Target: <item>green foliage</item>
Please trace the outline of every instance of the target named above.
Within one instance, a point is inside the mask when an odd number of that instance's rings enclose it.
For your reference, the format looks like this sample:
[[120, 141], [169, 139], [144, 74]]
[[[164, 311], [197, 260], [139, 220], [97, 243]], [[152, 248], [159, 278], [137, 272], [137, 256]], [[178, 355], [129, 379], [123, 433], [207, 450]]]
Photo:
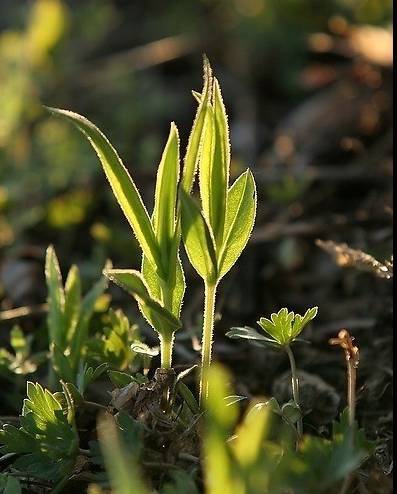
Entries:
[[123, 370], [129, 368], [134, 362], [136, 354], [130, 346], [134, 343], [138, 343], [139, 333], [136, 325], [131, 326], [127, 316], [119, 309], [115, 311], [110, 308], [104, 321], [103, 333], [96, 335], [88, 341], [88, 360], [95, 362], [105, 362], [114, 369]]
[[210, 390], [206, 405], [207, 409], [204, 444], [205, 462], [204, 468], [207, 494], [219, 494], [226, 491], [253, 494], [292, 492], [296, 494], [315, 492], [319, 494], [329, 492], [329, 487], [334, 487], [362, 463], [371, 452], [371, 448], [355, 424], [353, 429], [349, 427], [346, 413], [342, 414], [340, 421], [334, 424], [331, 439], [305, 435], [296, 452], [293, 442], [281, 440], [285, 433], [281, 427], [277, 438], [269, 440], [269, 432], [274, 420], [269, 413], [274, 407], [274, 403], [270, 401], [265, 403], [257, 402], [251, 403], [241, 422], [236, 426], [237, 412], [236, 403], [230, 404], [224, 399], [230, 392], [227, 384], [230, 378], [224, 370], [213, 366], [209, 373]]
[[72, 121], [87, 138], [92, 145], [98, 156], [117, 200], [133, 230], [140, 245], [143, 251], [153, 265], [156, 265], [162, 275], [160, 254], [150, 219], [144, 206], [140, 195], [127, 170], [123, 164], [116, 151], [102, 132], [86, 118], [71, 111], [49, 108], [52, 113], [62, 116]]
[[109, 416], [104, 416], [98, 424], [98, 433], [102, 452], [109, 475], [114, 494], [129, 494], [133, 493], [140, 494], [146, 494], [150, 492], [145, 486], [140, 478], [135, 458], [127, 451], [121, 440], [117, 426]]
[[105, 276], [101, 278], [84, 297], [82, 297], [79, 271], [77, 266], [72, 266], [66, 279], [65, 288], [62, 284], [62, 278], [58, 261], [53, 246], [47, 248], [45, 271], [48, 290], [48, 316], [47, 321], [49, 341], [51, 352], [52, 366], [59, 378], [69, 382], [76, 383], [78, 374], [84, 366], [89, 324], [95, 308], [95, 304], [104, 291], [107, 285]]
[[201, 207], [186, 193], [181, 192], [181, 217], [182, 235], [187, 255], [192, 265], [205, 282], [205, 303], [203, 325], [203, 342], [200, 384], [200, 400], [208, 393], [208, 386], [205, 379], [206, 371], [211, 363], [211, 358], [216, 292], [216, 288], [220, 280], [231, 268], [241, 254], [247, 243], [254, 225], [256, 210], [256, 191], [254, 179], [249, 169], [237, 179], [233, 186], [229, 188], [230, 151], [229, 132], [226, 111], [223, 102], [218, 81], [213, 76], [208, 60], [204, 57], [205, 90], [201, 96], [193, 92], [194, 97], [199, 101], [199, 108], [205, 107], [205, 112], [199, 161], [199, 179]]
[[117, 270], [113, 269], [105, 272], [106, 276], [132, 294], [137, 300], [142, 311], [145, 315], [152, 326], [156, 328], [161, 335], [168, 335], [172, 334], [181, 327], [180, 321], [169, 311], [160, 304], [160, 302], [151, 297], [149, 290], [141, 273], [134, 270]]
[[270, 337], [258, 333], [255, 329], [246, 327], [242, 328], [232, 328], [226, 335], [232, 338], [238, 338], [252, 340], [260, 344], [273, 347], [280, 348], [288, 346], [295, 341], [308, 323], [316, 317], [318, 309], [317, 306], [307, 310], [303, 317], [293, 312], [289, 312], [287, 308], [283, 308], [277, 313], [273, 313], [270, 320], [263, 317], [257, 322], [260, 326]]
[[209, 282], [214, 282], [216, 278], [216, 256], [214, 244], [214, 240], [206, 220], [200, 210], [197, 204], [188, 194], [181, 193], [182, 203], [182, 233], [188, 257], [191, 263], [201, 277]]
[[32, 341], [32, 335], [26, 336], [19, 326], [15, 325], [10, 332], [10, 345], [13, 351], [11, 352], [4, 348], [0, 348], [0, 373], [5, 377], [11, 380], [15, 379], [15, 374], [20, 375], [27, 375], [35, 372], [40, 364], [47, 359], [45, 352], [40, 352], [32, 353], [31, 345]]
[[304, 316], [290, 312], [285, 308], [280, 309], [280, 312], [271, 314], [271, 320], [263, 317], [257, 323], [270, 335], [273, 340], [281, 346], [288, 345], [294, 341], [299, 335], [307, 324], [317, 315], [318, 308], [316, 307], [307, 310]]
[[283, 487], [288, 486], [295, 494], [303, 494], [307, 492], [328, 492], [331, 487], [337, 485], [368, 458], [374, 448], [355, 423], [353, 427], [349, 426], [347, 409], [341, 414], [339, 422], [334, 422], [331, 438], [327, 439], [314, 436], [304, 436], [297, 454], [292, 447], [286, 451], [271, 478], [270, 487], [271, 492], [282, 492]]
[[6, 424], [0, 432], [0, 442], [3, 446], [4, 451], [22, 455], [13, 462], [13, 466], [20, 471], [41, 478], [55, 481], [71, 473], [78, 451], [78, 437], [75, 422], [75, 411], [72, 397], [68, 388], [63, 385], [63, 391], [54, 394], [37, 383], [27, 382], [27, 397], [24, 401], [20, 422], [21, 428]]
[[10, 475], [4, 474], [0, 474], [0, 492], [2, 492], [2, 494], [22, 494], [22, 488], [18, 479]]
[[226, 113], [217, 79], [213, 77], [208, 62], [205, 58], [204, 66], [209, 92], [201, 96], [200, 105], [206, 102], [206, 110], [199, 164], [201, 211], [194, 201], [186, 195], [182, 195], [182, 235], [189, 260], [200, 276], [208, 283], [217, 283], [231, 268], [240, 256], [248, 241], [254, 224], [256, 209], [256, 189], [252, 173], [248, 170], [239, 177], [229, 189], [230, 149], [229, 134]]

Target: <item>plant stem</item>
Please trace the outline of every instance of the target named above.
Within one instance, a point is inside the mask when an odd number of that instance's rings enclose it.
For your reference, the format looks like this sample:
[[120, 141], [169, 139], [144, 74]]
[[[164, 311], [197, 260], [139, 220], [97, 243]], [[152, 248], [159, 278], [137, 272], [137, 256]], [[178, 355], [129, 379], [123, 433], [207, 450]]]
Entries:
[[160, 340], [161, 362], [161, 368], [168, 369], [170, 369], [172, 365], [172, 353], [173, 349], [174, 335], [170, 336], [166, 335], [168, 336], [160, 336]]
[[212, 348], [214, 321], [216, 291], [217, 285], [214, 283], [205, 282], [205, 291], [204, 316], [202, 338], [202, 358], [200, 374], [200, 388], [199, 403], [202, 408], [203, 402], [208, 396], [208, 379], [207, 375], [211, 362]]
[[349, 418], [349, 423], [350, 427], [353, 427], [355, 420], [356, 398], [356, 367], [352, 358], [347, 360], [347, 369], [348, 391], [348, 397], [347, 395]]
[[[347, 373], [347, 395], [348, 411], [348, 415], [350, 430], [350, 444], [353, 448], [353, 435], [354, 431], [353, 429], [355, 420], [356, 398], [356, 371], [357, 365], [354, 359], [350, 355], [346, 353]], [[352, 473], [345, 478], [340, 490], [339, 494], [347, 494], [349, 488], [352, 481]]]
[[[291, 379], [293, 399], [296, 405], [300, 410], [299, 382], [297, 374], [296, 365], [295, 359], [292, 351], [289, 345], [284, 346], [289, 358], [291, 371]], [[303, 430], [303, 425], [301, 416], [298, 420], [297, 425], [298, 439], [302, 438]]]

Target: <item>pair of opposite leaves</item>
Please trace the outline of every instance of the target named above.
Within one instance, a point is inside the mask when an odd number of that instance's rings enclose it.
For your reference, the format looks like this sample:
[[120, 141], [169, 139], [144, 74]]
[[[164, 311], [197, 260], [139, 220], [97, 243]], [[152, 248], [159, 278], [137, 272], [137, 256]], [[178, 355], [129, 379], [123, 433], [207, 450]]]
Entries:
[[[154, 210], [150, 219], [138, 190], [116, 151], [105, 136], [94, 124], [84, 117], [71, 111], [49, 108], [51, 112], [71, 120], [87, 138], [95, 150], [116, 198], [133, 230], [143, 252], [142, 271], [110, 269], [104, 273], [107, 277], [124, 288], [135, 297], [144, 316], [161, 337], [170, 338], [181, 325], [179, 318], [185, 287], [185, 282], [179, 255], [181, 233], [189, 260], [206, 284], [217, 284], [238, 259], [248, 240], [254, 224], [256, 209], [256, 189], [252, 174], [248, 169], [237, 178], [229, 189], [230, 146], [227, 119], [218, 82], [213, 76], [209, 63], [204, 61], [204, 85], [202, 93], [193, 93], [199, 103], [192, 129], [190, 134], [181, 178], [179, 170], [179, 138], [176, 125], [172, 122], [168, 139], [157, 172]], [[201, 206], [190, 196], [197, 167], [199, 171]]]

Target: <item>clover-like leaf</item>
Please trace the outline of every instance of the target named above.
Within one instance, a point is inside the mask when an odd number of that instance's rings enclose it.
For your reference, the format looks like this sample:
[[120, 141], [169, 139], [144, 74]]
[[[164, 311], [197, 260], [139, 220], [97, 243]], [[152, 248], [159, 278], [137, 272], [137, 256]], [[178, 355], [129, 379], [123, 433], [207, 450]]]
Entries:
[[279, 313], [272, 313], [270, 320], [263, 317], [257, 322], [271, 337], [271, 338], [281, 346], [286, 346], [295, 341], [297, 337], [308, 323], [317, 315], [318, 307], [314, 307], [307, 310], [304, 316], [290, 312], [285, 308], [280, 309]]

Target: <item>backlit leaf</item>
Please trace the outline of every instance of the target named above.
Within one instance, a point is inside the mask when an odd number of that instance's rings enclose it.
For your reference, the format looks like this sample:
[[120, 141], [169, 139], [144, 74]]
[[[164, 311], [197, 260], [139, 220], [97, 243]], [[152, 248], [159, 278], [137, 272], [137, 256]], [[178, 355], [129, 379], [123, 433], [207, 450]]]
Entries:
[[65, 284], [65, 303], [64, 314], [66, 331], [67, 331], [66, 337], [68, 342], [72, 339], [79, 318], [81, 301], [81, 285], [78, 267], [73, 264], [68, 274]]
[[[138, 470], [136, 459], [130, 454], [122, 443], [119, 431], [113, 419], [108, 415], [103, 415], [99, 422], [97, 429], [102, 452], [110, 479], [112, 490], [115, 494], [147, 494], [149, 493], [141, 479]], [[138, 442], [134, 441], [135, 445]]]
[[51, 244], [47, 249], [46, 253], [45, 270], [45, 274], [48, 292], [48, 306], [49, 306], [47, 319], [49, 332], [51, 341], [55, 342], [58, 346], [63, 346], [65, 337], [64, 309], [65, 303], [65, 296], [62, 281], [61, 273], [58, 260], [54, 249]]
[[201, 149], [202, 135], [207, 110], [207, 106], [211, 96], [212, 82], [212, 70], [206, 57], [204, 57], [204, 85], [199, 104], [189, 138], [188, 144], [184, 161], [183, 173], [181, 182], [183, 190], [187, 193], [190, 193], [193, 185], [194, 177], [196, 172]]
[[189, 196], [182, 192], [181, 196], [182, 212], [181, 220], [182, 228], [182, 235], [187, 254], [191, 263], [201, 277], [208, 281], [213, 281], [216, 277], [216, 257], [213, 239], [208, 226], [196, 202]]
[[221, 244], [223, 236], [229, 176], [230, 158], [230, 150], [229, 133], [227, 117], [218, 81], [214, 77], [213, 104], [214, 109], [215, 135], [215, 145], [212, 184], [212, 194], [211, 223], [216, 241], [217, 245]]
[[151, 222], [140, 195], [135, 185], [128, 172], [117, 153], [104, 134], [91, 122], [86, 118], [76, 113], [66, 110], [51, 108], [48, 110], [57, 115], [62, 116], [74, 123], [77, 127], [87, 138], [96, 152], [99, 158], [117, 200], [133, 230], [138, 241], [144, 253], [153, 264], [161, 271], [161, 263], [160, 254]]
[[171, 258], [170, 254], [171, 248], [171, 243], [174, 239], [176, 224], [175, 218], [176, 208], [177, 191], [179, 176], [179, 140], [177, 128], [172, 122], [168, 140], [165, 147], [157, 173], [156, 189], [155, 196], [155, 203], [152, 222], [153, 222], [155, 234], [159, 245], [163, 264], [163, 270], [167, 275], [170, 271], [175, 270], [175, 259]]
[[84, 297], [81, 304], [80, 316], [71, 344], [71, 363], [75, 371], [82, 356], [83, 348], [87, 337], [89, 324], [91, 318], [93, 314], [96, 302], [106, 289], [107, 285], [107, 280], [103, 275], [101, 277]]
[[224, 241], [222, 250], [220, 254], [219, 267], [219, 276], [221, 277], [225, 275], [235, 263], [248, 242], [254, 224], [256, 211], [256, 192], [255, 183], [251, 172], [247, 169], [234, 183], [228, 192], [225, 225]]
[[142, 276], [138, 271], [132, 270], [118, 270], [113, 269], [103, 272], [107, 277], [130, 293], [138, 302], [144, 315], [155, 330], [161, 334], [171, 334], [182, 326], [180, 321], [170, 312], [161, 305], [159, 301], [152, 298], [150, 294], [147, 286]]
[[[175, 317], [179, 318], [186, 285], [181, 262], [178, 254], [176, 261], [176, 271], [174, 276], [169, 276], [166, 282], [160, 279], [156, 271], [143, 255], [141, 272], [149, 290], [151, 297], [157, 300], [162, 300], [164, 307], [171, 311]], [[169, 299], [164, 301], [161, 286], [164, 286], [167, 291]]]

